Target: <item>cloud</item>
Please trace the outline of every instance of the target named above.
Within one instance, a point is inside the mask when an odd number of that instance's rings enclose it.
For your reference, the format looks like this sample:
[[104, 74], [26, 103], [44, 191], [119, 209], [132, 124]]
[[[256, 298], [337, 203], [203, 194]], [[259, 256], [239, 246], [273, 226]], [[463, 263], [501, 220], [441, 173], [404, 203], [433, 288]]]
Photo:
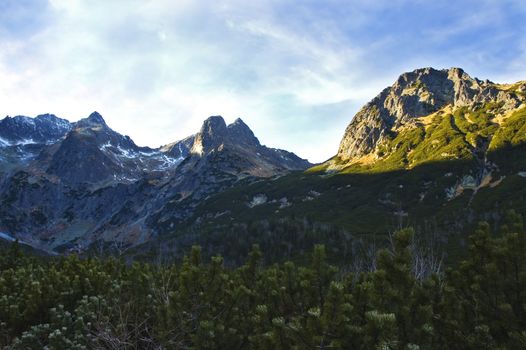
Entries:
[[33, 115], [49, 112], [74, 120], [87, 116], [92, 110], [98, 110], [117, 131], [128, 134], [140, 144], [154, 146], [171, 142], [196, 132], [206, 116], [221, 114], [229, 121], [241, 116], [253, 129], [262, 142], [272, 147], [286, 148], [314, 161], [321, 161], [333, 155], [345, 127], [359, 108], [397, 78], [401, 72], [431, 65], [439, 67], [460, 66], [482, 78], [504, 77], [512, 80], [515, 75], [524, 73], [524, 23], [525, 7], [521, 1], [458, 1], [451, 5], [421, 1], [379, 1], [371, 2], [328, 0], [323, 2], [282, 0], [264, 0], [252, 2], [237, 0], [200, 1], [192, 0], [90, 0], [5, 0], [0, 5], [0, 113]]

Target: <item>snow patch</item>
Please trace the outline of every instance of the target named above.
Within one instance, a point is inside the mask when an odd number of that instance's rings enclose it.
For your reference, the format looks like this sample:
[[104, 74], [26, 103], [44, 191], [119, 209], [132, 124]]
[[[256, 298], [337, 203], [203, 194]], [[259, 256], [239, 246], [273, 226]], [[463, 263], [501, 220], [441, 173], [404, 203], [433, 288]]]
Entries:
[[121, 146], [117, 146], [117, 150], [121, 153], [122, 156], [126, 158], [131, 159], [137, 158], [138, 154], [136, 152], [124, 149]]
[[184, 157], [172, 158], [167, 156], [163, 154], [163, 155], [160, 156], [160, 160], [162, 163], [159, 168], [160, 170], [164, 170], [169, 169], [176, 166], [184, 160]]
[[[118, 156], [122, 156], [129, 159], [137, 158], [138, 154], [136, 152], [124, 149], [120, 145], [116, 147], [114, 146], [109, 142], [107, 142], [98, 148], [102, 151], [106, 151], [108, 150]], [[117, 151], [118, 152], [116, 152], [110, 149], [112, 148]]]
[[21, 146], [33, 144], [37, 144], [37, 142], [32, 139], [25, 139], [17, 141], [10, 141], [0, 137], [0, 147], [19, 146]]
[[7, 140], [3, 138], [0, 137], [0, 147], [4, 147], [11, 146], [11, 143]]
[[179, 159], [180, 158], [183, 158], [183, 156], [182, 143], [179, 143], [178, 147], [180, 155]]
[[[100, 150], [107, 153], [110, 153], [114, 156], [122, 160], [126, 159], [138, 162], [145, 172], [149, 169], [144, 166], [144, 162], [155, 162], [152, 165], [152, 170], [159, 171], [170, 169], [176, 166], [184, 160], [184, 156], [173, 158], [157, 150], [143, 151], [137, 151], [123, 148], [119, 145], [115, 146], [108, 142], [99, 147]], [[123, 179], [128, 181], [132, 181], [132, 179]], [[182, 152], [181, 146], [179, 144], [180, 151]], [[137, 179], [133, 179], [134, 182]]]
[[6, 233], [0, 232], [0, 238], [11, 242], [17, 241], [15, 240], [17, 239], [12, 236]]
[[67, 121], [59, 118], [55, 121], [55, 125], [60, 129], [69, 130], [71, 127], [70, 123]]
[[18, 145], [16, 146], [23, 145], [35, 144], [38, 142], [36, 142], [32, 139], [25, 139], [14, 143], [14, 145]]
[[0, 239], [3, 239], [7, 241], [12, 242], [18, 241], [18, 243], [30, 246], [38, 249], [38, 245], [35, 245], [31, 243], [28, 242], [30, 241], [25, 241], [21, 239], [19, 239], [11, 235], [4, 232], [0, 232]]
[[109, 143], [106, 143], [100, 146], [99, 149], [102, 151], [106, 151], [107, 148], [112, 147], [111, 143], [107, 142]]

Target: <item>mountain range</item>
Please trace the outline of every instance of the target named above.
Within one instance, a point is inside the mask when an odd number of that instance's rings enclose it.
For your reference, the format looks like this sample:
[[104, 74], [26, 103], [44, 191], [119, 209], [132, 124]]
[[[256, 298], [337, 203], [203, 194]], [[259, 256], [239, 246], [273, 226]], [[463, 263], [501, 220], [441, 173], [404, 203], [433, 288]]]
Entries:
[[[262, 146], [248, 126], [240, 119], [227, 126], [221, 116], [207, 118], [199, 132], [182, 140], [155, 149], [137, 146], [128, 136], [123, 136], [110, 128], [99, 113], [95, 112], [74, 124], [50, 114], [30, 118], [22, 116], [4, 118], [0, 123], [0, 199], [0, 230], [44, 250], [82, 249], [96, 241], [120, 241], [126, 244], [138, 244], [156, 235], [158, 222], [174, 225], [177, 221], [188, 216], [199, 201], [238, 182], [280, 176], [290, 171], [307, 169], [311, 164], [292, 153]], [[176, 208], [176, 213], [172, 216], [172, 208]]]
[[[316, 244], [325, 244], [335, 262], [340, 263], [352, 256], [363, 254], [363, 243], [384, 244], [392, 232], [407, 226], [414, 227], [421, 239], [432, 240], [451, 256], [457, 256], [468, 248], [467, 234], [481, 221], [488, 221], [495, 228], [500, 227], [510, 208], [526, 215], [526, 81], [509, 84], [498, 84], [473, 78], [459, 68], [444, 69], [422, 68], [401, 75], [396, 81], [368, 103], [351, 119], [334, 157], [303, 172], [292, 173], [272, 181], [261, 181], [232, 187], [199, 204], [194, 213], [177, 229], [163, 237], [163, 243], [173, 250], [197, 244], [207, 248], [210, 255], [219, 252], [234, 261], [238, 253], [247, 254], [253, 243], [258, 243], [272, 260], [289, 259], [308, 251]], [[155, 241], [146, 245], [155, 248]]]
[[464, 230], [482, 219], [497, 223], [509, 207], [526, 213], [524, 202], [526, 178], [526, 82], [498, 84], [473, 78], [459, 68], [444, 69], [422, 68], [403, 74], [352, 117], [334, 157], [315, 166], [289, 152], [262, 146], [248, 126], [240, 118], [228, 126], [220, 116], [207, 118], [199, 132], [184, 139], [156, 149], [137, 146], [131, 139], [112, 130], [97, 112], [73, 124], [52, 115], [7, 117], [0, 122], [0, 231], [47, 251], [88, 250], [97, 243], [111, 244], [117, 242], [134, 249], [134, 254], [145, 254], [159, 245], [175, 250], [183, 250], [193, 244], [200, 244], [212, 253], [219, 252], [227, 256], [241, 255], [255, 242], [289, 256], [310, 247], [304, 244], [327, 243], [337, 256], [354, 250], [356, 241], [385, 234], [406, 224], [439, 235], [442, 242], [455, 247], [465, 246]]

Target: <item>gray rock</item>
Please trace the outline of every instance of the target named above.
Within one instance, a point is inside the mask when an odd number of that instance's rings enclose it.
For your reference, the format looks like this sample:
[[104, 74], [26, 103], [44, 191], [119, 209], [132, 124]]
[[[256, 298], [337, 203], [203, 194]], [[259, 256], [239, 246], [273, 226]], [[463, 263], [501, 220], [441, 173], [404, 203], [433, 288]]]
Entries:
[[[95, 112], [88, 117], [73, 123], [48, 115], [32, 118], [24, 117], [6, 118], [0, 122], [0, 205], [0, 231], [28, 237], [37, 246], [47, 250], [70, 246], [87, 247], [94, 242], [118, 240], [128, 244], [139, 244], [157, 234], [172, 230], [182, 221], [191, 215], [199, 203], [212, 195], [228, 188], [241, 180], [254, 181], [259, 178], [282, 175], [292, 170], [304, 170], [311, 164], [292, 153], [263, 146], [244, 122], [240, 119], [227, 126], [222, 117], [218, 116], [208, 118], [197, 134], [159, 148], [138, 147], [131, 139], [112, 130], [99, 113]], [[21, 140], [31, 139], [35, 143], [20, 145]]]
[[431, 68], [422, 68], [414, 71], [402, 74], [392, 86], [385, 89], [356, 114], [347, 128], [338, 150], [337, 156], [343, 161], [351, 161], [374, 152], [376, 148], [385, 138], [393, 130], [405, 124], [414, 122], [415, 118], [428, 115], [439, 110], [448, 104], [454, 107], [470, 106], [491, 101], [504, 103], [503, 109], [510, 110], [518, 107], [522, 101], [512, 93], [499, 90], [494, 83], [472, 78], [461, 69], [457, 68], [438, 70]]

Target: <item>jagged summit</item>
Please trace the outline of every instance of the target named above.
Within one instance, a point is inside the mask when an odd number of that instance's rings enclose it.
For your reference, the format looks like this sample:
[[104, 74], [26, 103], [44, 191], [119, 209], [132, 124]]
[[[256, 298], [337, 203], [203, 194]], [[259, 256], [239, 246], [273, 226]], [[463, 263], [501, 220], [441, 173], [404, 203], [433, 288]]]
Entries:
[[202, 155], [207, 153], [215, 149], [222, 144], [227, 136], [228, 132], [226, 124], [224, 120], [221, 116], [211, 116], [204, 121], [200, 130], [197, 134], [194, 141], [191, 153], [196, 154]]
[[101, 115], [101, 114], [96, 111], [94, 111], [88, 116], [88, 120], [92, 121], [93, 122], [101, 123], [105, 123], [105, 121]]
[[65, 136], [70, 129], [71, 131], [71, 125], [67, 120], [59, 118], [52, 114], [43, 114], [33, 118], [19, 115], [14, 117], [7, 116], [0, 121], [0, 138], [4, 139], [4, 144], [11, 145], [47, 143], [53, 142]]
[[230, 129], [247, 130], [251, 131], [247, 124], [240, 118], [236, 118], [234, 122], [228, 125], [229, 130]]
[[454, 68], [438, 70], [428, 67], [404, 73], [395, 81], [393, 85], [384, 89], [381, 93], [368, 103], [356, 114], [347, 128], [339, 148], [337, 156], [343, 161], [350, 161], [370, 154], [394, 131], [406, 125], [414, 123], [417, 118], [429, 115], [447, 106], [454, 108], [471, 106], [491, 102], [502, 103], [505, 110], [511, 110], [518, 107], [521, 103], [521, 99], [516, 94], [501, 88], [488, 80], [484, 81], [471, 77], [460, 68]]
[[260, 146], [259, 140], [255, 136], [251, 129], [244, 123], [242, 119], [238, 118], [232, 123], [227, 126], [224, 120], [221, 116], [211, 116], [203, 122], [203, 124], [199, 132], [195, 137], [191, 153], [196, 154], [203, 155], [217, 149], [222, 146], [229, 145], [240, 146], [252, 148]]
[[234, 122], [228, 125], [229, 128], [239, 128], [250, 129], [246, 123], [240, 118], [239, 117], [235, 119]]
[[[73, 241], [86, 246], [97, 240], [119, 239], [132, 244], [144, 242], [162, 227], [166, 229], [191, 215], [201, 201], [232, 186], [240, 180], [252, 180], [286, 174], [290, 171], [307, 169], [311, 164], [292, 153], [262, 146], [247, 125], [240, 118], [228, 126], [221, 116], [212, 116], [204, 121], [198, 133], [160, 148], [139, 147], [129, 138], [111, 129], [98, 112], [93, 113], [73, 124], [48, 114], [33, 118], [24, 117], [6, 118], [0, 124], [0, 198], [9, 198], [10, 205], [0, 205], [0, 217], [14, 218], [7, 225], [0, 222], [0, 231], [16, 234], [31, 232], [31, 239], [49, 250]], [[37, 214], [39, 218], [46, 217], [45, 221], [34, 221]], [[38, 213], [32, 216], [26, 215], [27, 212]]]
[[79, 128], [88, 127], [96, 127], [98, 126], [107, 127], [107, 125], [105, 121], [102, 116], [97, 112], [95, 111], [92, 113], [86, 118], [80, 120], [75, 123], [76, 127], [81, 127]]
[[231, 136], [233, 138], [239, 142], [245, 144], [260, 145], [259, 141], [252, 131], [248, 126], [241, 118], [237, 118], [232, 124], [228, 125], [228, 129]]
[[56, 120], [61, 119], [56, 116], [56, 115], [48, 113], [44, 113], [46, 114], [41, 114], [36, 116], [35, 119], [37, 120], [41, 120], [58, 121]]
[[225, 131], [226, 129], [226, 125], [225, 121], [222, 116], [218, 115], [216, 116], [211, 116], [204, 121], [201, 129], [201, 133], [221, 133]]

